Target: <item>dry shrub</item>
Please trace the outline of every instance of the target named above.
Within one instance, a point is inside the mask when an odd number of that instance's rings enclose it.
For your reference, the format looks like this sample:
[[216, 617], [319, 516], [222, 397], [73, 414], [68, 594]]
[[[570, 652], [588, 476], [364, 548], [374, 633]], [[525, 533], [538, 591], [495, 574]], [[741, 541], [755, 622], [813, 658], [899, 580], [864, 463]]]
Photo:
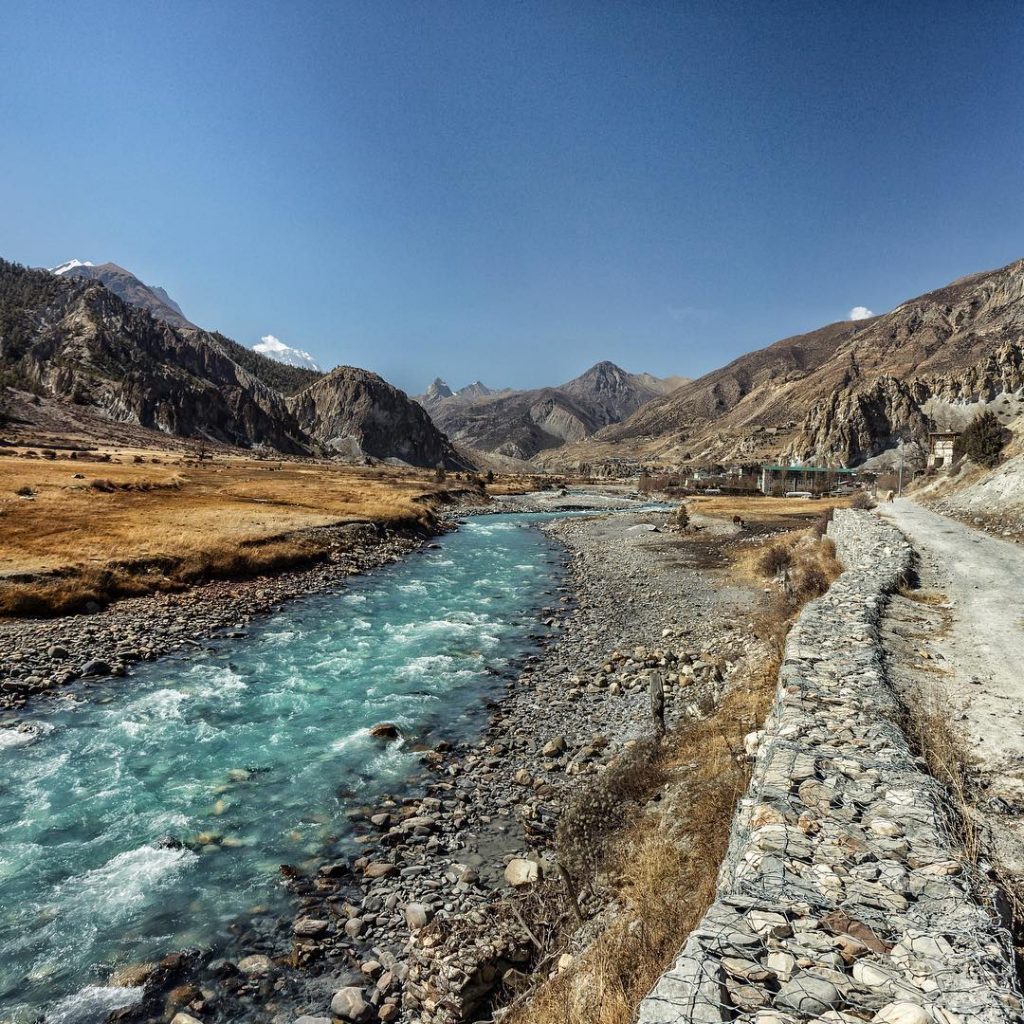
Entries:
[[654, 739], [646, 739], [635, 744], [623, 752], [606, 771], [580, 790], [570, 801], [560, 817], [556, 840], [559, 861], [573, 877], [579, 878], [595, 873], [605, 861], [611, 841], [616, 838], [632, 814], [663, 784], [665, 777], [659, 758], [660, 748]]
[[918, 687], [906, 702], [903, 728], [912, 747], [926, 762], [929, 773], [946, 787], [951, 798], [963, 848], [972, 863], [977, 864], [981, 850], [980, 836], [974, 820], [972, 795], [975, 770], [968, 733], [959, 718], [960, 707], [948, 692], [936, 685]]
[[130, 481], [123, 481], [119, 482], [108, 479], [93, 479], [88, 485], [89, 489], [103, 493], [130, 492], [149, 492], [155, 490], [180, 490], [185, 482], [185, 478], [176, 475], [168, 479], [157, 481], [144, 478]]
[[871, 495], [866, 491], [861, 490], [853, 497], [850, 503], [850, 508], [861, 510], [869, 510], [875, 508], [877, 503]]
[[803, 601], [812, 599], [825, 593], [830, 585], [830, 581], [824, 570], [818, 565], [810, 564], [800, 568], [793, 585], [795, 594], [799, 600]]
[[780, 543], [774, 543], [765, 548], [758, 559], [757, 566], [762, 575], [770, 578], [778, 575], [792, 566], [793, 562], [793, 556], [789, 547]]

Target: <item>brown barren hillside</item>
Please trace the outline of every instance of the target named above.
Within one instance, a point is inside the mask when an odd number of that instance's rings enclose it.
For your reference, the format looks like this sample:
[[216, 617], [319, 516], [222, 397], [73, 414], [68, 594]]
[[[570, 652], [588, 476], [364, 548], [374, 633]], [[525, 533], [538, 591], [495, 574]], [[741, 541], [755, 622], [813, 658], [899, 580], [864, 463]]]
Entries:
[[542, 460], [546, 465], [579, 468], [619, 459], [666, 463], [748, 461], [785, 455], [853, 465], [894, 445], [902, 438], [920, 438], [927, 430], [963, 415], [958, 409], [1001, 400], [1000, 414], [1010, 418], [1019, 411], [1016, 394], [1024, 387], [1024, 260], [1003, 268], [971, 276], [904, 303], [888, 313], [868, 320], [833, 324], [753, 352], [650, 403], [622, 423], [609, 426], [587, 441], [566, 447]]

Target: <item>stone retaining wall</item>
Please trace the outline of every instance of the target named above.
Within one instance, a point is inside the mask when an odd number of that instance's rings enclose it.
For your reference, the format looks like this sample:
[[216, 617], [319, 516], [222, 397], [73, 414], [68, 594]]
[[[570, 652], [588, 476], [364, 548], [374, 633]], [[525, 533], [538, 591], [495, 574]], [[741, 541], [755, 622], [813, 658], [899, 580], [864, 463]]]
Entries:
[[993, 893], [966, 863], [950, 823], [942, 788], [914, 757], [899, 726], [899, 704], [885, 678], [877, 628], [885, 601], [911, 567], [912, 551], [900, 533], [868, 512], [838, 511], [830, 530], [845, 570], [826, 595], [805, 607], [788, 638], [775, 704], [763, 732], [749, 739], [757, 751], [751, 787], [739, 806], [715, 901], [676, 959], [641, 1005], [638, 1024], [718, 1024], [729, 1021], [783, 1024], [812, 1020], [830, 1024], [1009, 1024], [1023, 1019], [1008, 937], [992, 911]]

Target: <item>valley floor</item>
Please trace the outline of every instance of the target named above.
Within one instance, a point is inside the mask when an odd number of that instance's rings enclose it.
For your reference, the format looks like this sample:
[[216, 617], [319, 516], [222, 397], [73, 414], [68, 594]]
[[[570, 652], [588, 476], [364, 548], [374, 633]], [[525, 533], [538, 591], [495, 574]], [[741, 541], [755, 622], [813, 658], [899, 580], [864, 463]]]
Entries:
[[[291, 1023], [300, 1012], [327, 1018], [335, 992], [349, 992], [332, 1015], [350, 1019], [459, 1021], [516, 996], [516, 964], [526, 966], [536, 954], [536, 936], [521, 923], [508, 883], [529, 876], [548, 877], [537, 899], [552, 898], [567, 913], [553, 864], [556, 826], [565, 803], [651, 726], [648, 667], [665, 670], [668, 725], [707, 714], [743, 660], [769, 661], [764, 645], [753, 637], [751, 622], [763, 600], [764, 580], [749, 569], [760, 543], [814, 520], [822, 502], [778, 508], [764, 501], [744, 527], [727, 516], [699, 515], [700, 529], [680, 536], [665, 512], [639, 512], [565, 520], [547, 527], [565, 548], [571, 574], [545, 618], [553, 634], [543, 655], [535, 656], [512, 678], [483, 738], [421, 750], [426, 776], [412, 790], [372, 807], [348, 808], [363, 855], [354, 860], [326, 859], [316, 871], [285, 872], [295, 896], [295, 916], [272, 926], [241, 923], [230, 957], [198, 972], [194, 958], [179, 956], [120, 975], [148, 985], [138, 1014], [162, 1017], [183, 1009], [206, 1024], [227, 1019]], [[110, 654], [112, 664], [95, 668], [128, 671], [126, 652], [145, 658], [190, 643], [206, 629], [243, 634], [247, 620], [308, 587], [309, 577], [288, 574], [250, 585], [212, 584], [180, 594], [121, 601], [100, 614], [38, 623], [11, 623], [0, 630], [8, 671], [19, 699], [70, 661], [80, 671], [85, 657]], [[374, 539], [360, 526], [349, 554], [342, 552], [313, 577], [319, 587], [334, 586], [345, 574], [396, 558], [413, 543], [395, 534]], [[551, 511], [556, 502], [529, 496], [509, 502], [513, 507]], [[584, 914], [603, 924], [602, 901], [583, 893]], [[561, 500], [571, 507], [585, 501], [571, 492]], [[528, 895], [518, 906], [531, 919]], [[337, 1012], [349, 999], [354, 1016]], [[752, 717], [740, 733], [758, 725]]]

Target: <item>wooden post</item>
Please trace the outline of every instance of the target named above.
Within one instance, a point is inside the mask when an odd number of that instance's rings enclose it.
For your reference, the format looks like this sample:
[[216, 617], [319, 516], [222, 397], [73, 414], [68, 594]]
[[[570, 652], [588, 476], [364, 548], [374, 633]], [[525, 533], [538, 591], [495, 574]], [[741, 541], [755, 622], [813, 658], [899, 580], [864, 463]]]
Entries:
[[570, 875], [563, 865], [559, 862], [558, 870], [571, 904], [577, 923], [583, 925], [584, 921], [579, 902], [575, 886]]
[[663, 674], [656, 670], [650, 672], [649, 678], [651, 709], [656, 736], [660, 738], [664, 736], [666, 732], [664, 686]]

